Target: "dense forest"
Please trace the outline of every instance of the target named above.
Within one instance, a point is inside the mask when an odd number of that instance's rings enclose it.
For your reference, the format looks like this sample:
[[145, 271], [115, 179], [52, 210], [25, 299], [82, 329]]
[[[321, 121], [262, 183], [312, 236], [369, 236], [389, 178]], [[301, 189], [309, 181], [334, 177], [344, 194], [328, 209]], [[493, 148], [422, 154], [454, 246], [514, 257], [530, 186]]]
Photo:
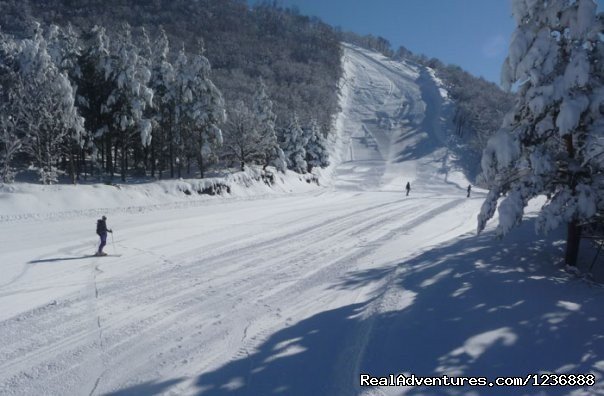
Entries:
[[[251, 8], [242, 0], [201, 0], [78, 1], [62, 0], [26, 1], [2, 0], [0, 4], [1, 62], [3, 151], [1, 159], [2, 177], [6, 182], [14, 177], [14, 170], [32, 162], [44, 183], [55, 182], [60, 174], [68, 173], [74, 181], [90, 175], [112, 179], [118, 173], [124, 181], [128, 175], [157, 177], [204, 176], [207, 170], [254, 163], [282, 168], [286, 165], [302, 173], [327, 164], [325, 145], [338, 109], [337, 86], [341, 74], [339, 37], [333, 29], [317, 19], [306, 17], [272, 3], [260, 4]], [[31, 95], [28, 104], [21, 101], [28, 93], [39, 92], [45, 95]], [[27, 119], [35, 108], [37, 120]], [[300, 136], [290, 139], [292, 129]]]
[[459, 68], [400, 47], [396, 52], [385, 38], [340, 31], [314, 18], [280, 6], [278, 2], [266, 2], [250, 7], [245, 0], [140, 0], [136, 1], [56, 0], [31, 1], [0, 0], [0, 86], [1, 128], [0, 178], [10, 182], [27, 168], [38, 173], [42, 182], [51, 183], [67, 174], [73, 182], [87, 178], [110, 180], [119, 175], [123, 181], [129, 176], [158, 178], [203, 176], [213, 171], [254, 164], [311, 173], [313, 167], [328, 165], [327, 144], [338, 108], [338, 85], [341, 75], [341, 40], [434, 70], [446, 86], [456, 106], [454, 140], [473, 156], [476, 165], [489, 137], [500, 127], [504, 114], [512, 108], [513, 96], [481, 78], [477, 78]]

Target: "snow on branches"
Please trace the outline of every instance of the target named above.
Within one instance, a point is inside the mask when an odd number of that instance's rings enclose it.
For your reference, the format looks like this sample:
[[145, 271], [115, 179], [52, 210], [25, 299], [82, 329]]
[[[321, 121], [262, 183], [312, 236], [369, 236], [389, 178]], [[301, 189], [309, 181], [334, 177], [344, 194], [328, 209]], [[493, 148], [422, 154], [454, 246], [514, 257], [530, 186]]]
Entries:
[[[69, 25], [62, 27], [51, 25], [44, 31], [38, 26], [32, 36], [19, 39], [0, 34], [0, 177], [3, 182], [12, 182], [15, 168], [25, 169], [30, 161], [44, 183], [55, 183], [60, 173], [68, 170], [74, 184], [82, 173], [109, 181], [118, 173], [124, 181], [133, 168], [136, 176], [147, 176], [163, 178], [164, 171], [169, 170], [169, 177], [180, 177], [183, 168], [188, 173], [197, 172], [202, 177], [210, 164], [218, 162], [221, 154], [244, 163], [254, 163], [266, 167], [271, 165], [284, 172], [288, 165], [302, 173], [327, 164], [324, 136], [316, 122], [303, 129], [297, 121], [292, 129], [284, 132], [279, 126], [279, 141], [275, 105], [260, 78], [255, 89], [251, 87], [232, 99], [228, 111], [234, 122], [226, 123], [227, 106], [220, 91], [211, 79], [211, 66], [205, 55], [203, 42], [182, 44], [180, 51], [171, 50], [167, 32], [159, 26], [153, 40], [142, 27], [134, 29], [126, 23], [119, 28], [108, 30], [98, 25], [81, 33]], [[232, 146], [247, 144], [243, 156], [241, 148], [235, 153]], [[223, 148], [223, 128], [227, 137], [227, 146]], [[292, 158], [287, 159], [284, 150], [287, 146]], [[195, 161], [198, 167], [190, 170]]]
[[512, 112], [507, 115], [499, 132], [490, 139], [483, 153], [482, 165], [485, 178], [489, 183], [490, 190], [478, 218], [478, 230], [482, 231], [493, 214], [502, 194], [508, 194], [499, 205], [499, 224], [496, 231], [504, 235], [521, 221], [525, 207], [530, 199], [540, 195], [548, 195], [548, 200], [540, 213], [537, 225], [539, 231], [548, 231], [565, 222], [576, 228], [579, 224], [591, 221], [604, 202], [604, 181], [602, 177], [604, 154], [602, 121], [604, 97], [603, 83], [604, 79], [604, 45], [599, 36], [604, 29], [602, 15], [596, 15], [596, 6], [593, 0], [557, 0], [545, 2], [526, 0], [513, 0], [513, 13], [518, 25], [512, 37], [508, 56], [502, 69], [502, 84], [507, 88], [518, 86], [517, 103]]
[[309, 140], [309, 137], [300, 126], [299, 120], [296, 114], [294, 114], [291, 119], [289, 124], [283, 131], [283, 141], [282, 146], [287, 159], [289, 168], [299, 173], [306, 173], [308, 165], [305, 159], [306, 157], [306, 146]]
[[287, 164], [284, 152], [279, 145], [276, 133], [276, 116], [273, 110], [273, 103], [268, 95], [266, 86], [260, 78], [257, 83], [253, 103], [253, 109], [258, 127], [258, 132], [261, 138], [260, 143], [263, 153], [263, 162], [264, 166], [273, 165], [278, 170], [282, 172], [286, 170]]
[[66, 72], [62, 71], [50, 55], [48, 45], [41, 28], [37, 25], [34, 37], [30, 39], [16, 40], [3, 36], [3, 51], [13, 52], [8, 58], [4, 58], [2, 69], [12, 71], [13, 80], [2, 99], [2, 141], [4, 148], [3, 160], [4, 164], [3, 179], [8, 180], [10, 175], [8, 162], [18, 150], [23, 150], [35, 160], [33, 167], [38, 170], [41, 183], [48, 184], [56, 182], [58, 177], [57, 165], [60, 157], [70, 150], [72, 144], [82, 144], [84, 132], [84, 119], [80, 116], [75, 104], [75, 89]]

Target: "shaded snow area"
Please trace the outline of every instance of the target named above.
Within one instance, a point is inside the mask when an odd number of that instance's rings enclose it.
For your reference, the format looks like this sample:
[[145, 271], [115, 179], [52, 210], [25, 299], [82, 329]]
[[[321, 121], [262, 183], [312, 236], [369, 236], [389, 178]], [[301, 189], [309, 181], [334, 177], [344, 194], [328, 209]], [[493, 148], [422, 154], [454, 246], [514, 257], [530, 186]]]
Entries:
[[[274, 188], [255, 183], [247, 190], [234, 187], [233, 198], [180, 197], [179, 181], [124, 188], [87, 186], [42, 188], [19, 185], [0, 193], [0, 363], [0, 395], [579, 395], [604, 394], [604, 341], [602, 309], [604, 289], [562, 270], [560, 234], [537, 238], [530, 219], [516, 233], [498, 241], [491, 229], [476, 237], [476, 217], [485, 193], [477, 190], [466, 199], [467, 181], [445, 144], [451, 110], [447, 95], [429, 69], [390, 61], [376, 54], [346, 45], [344, 57], [345, 75], [342, 85], [342, 108], [333, 145], [332, 165], [321, 172], [321, 188], [288, 175]], [[536, 387], [440, 386], [360, 387], [360, 374], [442, 377], [480, 376], [492, 381], [501, 376], [524, 377], [547, 373], [594, 375], [595, 386]], [[109, 257], [90, 257], [96, 248], [95, 220], [108, 207], [107, 225], [115, 231], [106, 247]], [[408, 180], [412, 188], [408, 197], [403, 190]]]

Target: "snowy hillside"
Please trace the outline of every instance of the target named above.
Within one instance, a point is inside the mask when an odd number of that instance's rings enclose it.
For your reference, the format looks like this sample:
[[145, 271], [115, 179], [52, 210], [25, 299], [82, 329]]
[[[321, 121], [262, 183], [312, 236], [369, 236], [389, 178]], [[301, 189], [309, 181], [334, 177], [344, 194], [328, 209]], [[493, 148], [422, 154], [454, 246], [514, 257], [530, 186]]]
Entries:
[[[459, 160], [447, 150], [446, 137], [451, 111], [446, 92], [428, 69], [390, 61], [379, 55], [346, 45], [344, 57], [345, 72], [332, 166], [321, 172], [321, 185], [295, 194], [265, 194], [247, 199], [208, 199], [194, 204], [157, 206], [156, 198], [137, 193], [127, 194], [128, 202], [118, 202], [124, 192], [107, 195], [102, 202], [111, 202], [107, 223], [115, 231], [106, 247], [109, 257], [90, 257], [96, 248], [95, 221], [100, 212], [94, 203], [57, 202], [54, 195], [46, 210], [37, 203], [34, 212], [67, 214], [0, 218], [0, 395], [354, 395], [520, 395], [579, 395], [604, 394], [604, 339], [602, 335], [602, 289], [561, 271], [557, 237], [535, 240], [530, 220], [515, 237], [498, 241], [490, 230], [476, 237], [476, 217], [485, 194], [478, 190], [466, 199], [467, 181], [457, 166]], [[593, 374], [595, 386], [519, 387], [460, 386], [456, 387], [360, 387], [360, 375], [480, 376], [492, 381], [501, 376], [523, 377], [546, 372], [562, 374]], [[0, 212], [4, 215], [17, 208], [16, 193], [0, 192]], [[411, 183], [410, 196], [405, 196], [404, 185]], [[44, 194], [29, 192], [40, 203]]]

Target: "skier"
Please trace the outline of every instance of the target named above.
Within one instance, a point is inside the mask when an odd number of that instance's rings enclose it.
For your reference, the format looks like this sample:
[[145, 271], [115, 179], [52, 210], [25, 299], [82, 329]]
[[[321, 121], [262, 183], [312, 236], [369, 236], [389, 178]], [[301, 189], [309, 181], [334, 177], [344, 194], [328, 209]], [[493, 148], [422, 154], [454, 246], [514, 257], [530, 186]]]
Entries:
[[406, 196], [408, 196], [410, 191], [411, 187], [409, 182], [407, 182], [406, 187]]
[[468, 185], [467, 190], [467, 198], [469, 198], [471, 193], [471, 185]]
[[98, 250], [95, 255], [98, 256], [105, 256], [108, 254], [103, 252], [103, 249], [106, 244], [107, 232], [113, 233], [112, 229], [107, 229], [106, 220], [106, 216], [102, 216], [102, 218], [97, 221], [97, 225], [96, 232], [98, 236], [99, 234], [100, 240], [100, 244]]

